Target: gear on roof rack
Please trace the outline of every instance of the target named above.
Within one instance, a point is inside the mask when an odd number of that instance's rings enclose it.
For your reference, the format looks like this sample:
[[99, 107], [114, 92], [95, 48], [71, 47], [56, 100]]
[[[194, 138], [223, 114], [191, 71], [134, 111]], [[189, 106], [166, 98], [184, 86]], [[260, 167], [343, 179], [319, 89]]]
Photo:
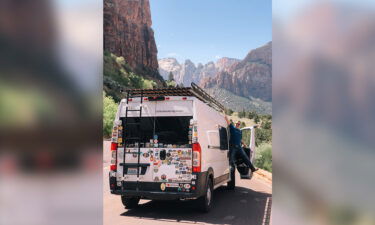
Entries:
[[206, 92], [201, 88], [193, 82], [192, 82], [190, 87], [180, 87], [170, 88], [148, 89], [133, 89], [127, 90], [125, 91], [129, 97], [130, 98], [143, 96], [143, 97], [166, 96], [194, 96], [218, 111], [224, 111], [225, 107]]

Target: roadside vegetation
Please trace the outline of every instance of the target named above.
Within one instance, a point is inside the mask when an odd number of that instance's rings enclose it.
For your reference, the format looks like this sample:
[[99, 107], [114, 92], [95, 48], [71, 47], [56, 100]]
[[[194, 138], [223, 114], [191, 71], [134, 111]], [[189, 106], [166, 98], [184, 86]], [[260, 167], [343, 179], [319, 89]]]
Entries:
[[113, 123], [117, 110], [118, 105], [111, 96], [106, 96], [105, 92], [103, 92], [103, 134], [104, 138], [107, 138], [111, 136], [112, 128], [113, 127]]
[[[241, 128], [248, 126], [252, 126], [258, 123], [258, 127], [255, 134], [256, 138], [256, 144], [257, 148], [256, 151], [255, 166], [268, 171], [272, 173], [272, 115], [265, 115], [259, 114], [254, 111], [246, 111], [234, 112], [228, 108], [225, 112], [228, 116], [233, 122], [241, 121]], [[250, 135], [245, 133], [243, 135], [245, 143], [248, 143]]]
[[272, 173], [272, 147], [271, 143], [263, 143], [257, 147], [255, 159], [255, 166], [263, 169], [268, 171]]
[[104, 51], [104, 74], [103, 78], [104, 90], [108, 96], [111, 96], [115, 102], [119, 102], [123, 97], [122, 92], [125, 88], [129, 89], [140, 88], [150, 89], [151, 88], [157, 87], [157, 83], [155, 81], [147, 79], [133, 72], [130, 67], [125, 61], [124, 57], [119, 57], [110, 52]]
[[124, 89], [133, 89], [137, 88], [148, 89], [154, 88], [159, 85], [153, 80], [145, 78], [133, 72], [132, 70], [123, 57], [119, 57], [112, 53], [105, 51], [104, 54], [103, 86], [104, 91], [103, 94], [103, 134], [105, 138], [110, 137], [112, 129], [113, 123], [117, 109], [118, 104], [125, 96], [123, 93]]

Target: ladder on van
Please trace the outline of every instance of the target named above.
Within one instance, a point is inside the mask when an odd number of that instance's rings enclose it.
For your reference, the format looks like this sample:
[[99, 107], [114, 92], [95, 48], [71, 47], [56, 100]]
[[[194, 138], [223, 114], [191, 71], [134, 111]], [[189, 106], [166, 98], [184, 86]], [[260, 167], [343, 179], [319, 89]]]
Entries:
[[[124, 164], [123, 175], [124, 177], [125, 173], [126, 155], [129, 154], [134, 154], [126, 151], [127, 146], [126, 141], [130, 140], [134, 140], [138, 147], [137, 158], [137, 189], [138, 191], [138, 186], [140, 170], [140, 164], [141, 144], [140, 142], [141, 138], [141, 122], [142, 118], [143, 98], [143, 90], [140, 94], [140, 104], [139, 109], [129, 109], [129, 99], [131, 96], [131, 91], [129, 90], [127, 91], [126, 104], [125, 118], [124, 127], [124, 142], [125, 140], [124, 147], [124, 151], [123, 160]], [[128, 120], [128, 112], [139, 112], [138, 120], [133, 121], [135, 122], [130, 123]], [[127, 127], [130, 125], [138, 127], [137, 128], [136, 137], [130, 137], [128, 132], [126, 131], [131, 130]]]

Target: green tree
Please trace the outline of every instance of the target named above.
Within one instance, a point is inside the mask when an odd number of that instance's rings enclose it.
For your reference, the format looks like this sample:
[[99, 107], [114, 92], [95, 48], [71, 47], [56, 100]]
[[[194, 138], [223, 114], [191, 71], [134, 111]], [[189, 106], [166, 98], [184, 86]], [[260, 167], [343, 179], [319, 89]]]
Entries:
[[272, 131], [271, 129], [267, 129], [259, 128], [257, 129], [255, 134], [256, 138], [256, 145], [258, 146], [262, 144], [263, 143], [268, 143], [272, 141]]
[[256, 115], [258, 114], [254, 111], [250, 111], [252, 112], [248, 112], [246, 116], [247, 118], [252, 119], [256, 116], [254, 115]]
[[244, 109], [240, 112], [238, 112], [238, 117], [240, 118], [244, 118], [246, 114], [246, 113]]
[[271, 129], [272, 123], [271, 121], [267, 120], [262, 123], [262, 128], [267, 129]]
[[118, 102], [124, 97], [120, 90], [126, 89], [143, 88], [151, 89], [159, 85], [150, 77], [152, 79], [147, 79], [146, 77], [139, 75], [133, 72], [133, 71], [127, 63], [124, 57], [119, 57], [107, 51], [104, 52], [103, 84], [103, 88], [107, 96], [112, 96], [116, 103]]
[[106, 137], [110, 137], [111, 135], [113, 124], [117, 110], [118, 106], [117, 105], [111, 96], [106, 96], [105, 92], [103, 92], [103, 135]]
[[170, 81], [172, 80], [168, 80], [166, 81], [167, 87], [176, 87], [176, 82], [174, 80]]
[[174, 76], [172, 72], [170, 71], [169, 75], [168, 76], [168, 80], [170, 81], [174, 81]]
[[259, 115], [256, 114], [254, 117], [255, 118], [253, 118], [255, 123], [259, 123], [260, 121]]

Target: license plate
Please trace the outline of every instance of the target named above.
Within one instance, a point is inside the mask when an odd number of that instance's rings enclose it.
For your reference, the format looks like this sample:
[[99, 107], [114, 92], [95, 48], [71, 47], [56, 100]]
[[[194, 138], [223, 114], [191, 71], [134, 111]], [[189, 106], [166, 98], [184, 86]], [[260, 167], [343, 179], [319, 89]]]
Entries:
[[128, 168], [127, 174], [130, 175], [137, 175], [137, 168]]

